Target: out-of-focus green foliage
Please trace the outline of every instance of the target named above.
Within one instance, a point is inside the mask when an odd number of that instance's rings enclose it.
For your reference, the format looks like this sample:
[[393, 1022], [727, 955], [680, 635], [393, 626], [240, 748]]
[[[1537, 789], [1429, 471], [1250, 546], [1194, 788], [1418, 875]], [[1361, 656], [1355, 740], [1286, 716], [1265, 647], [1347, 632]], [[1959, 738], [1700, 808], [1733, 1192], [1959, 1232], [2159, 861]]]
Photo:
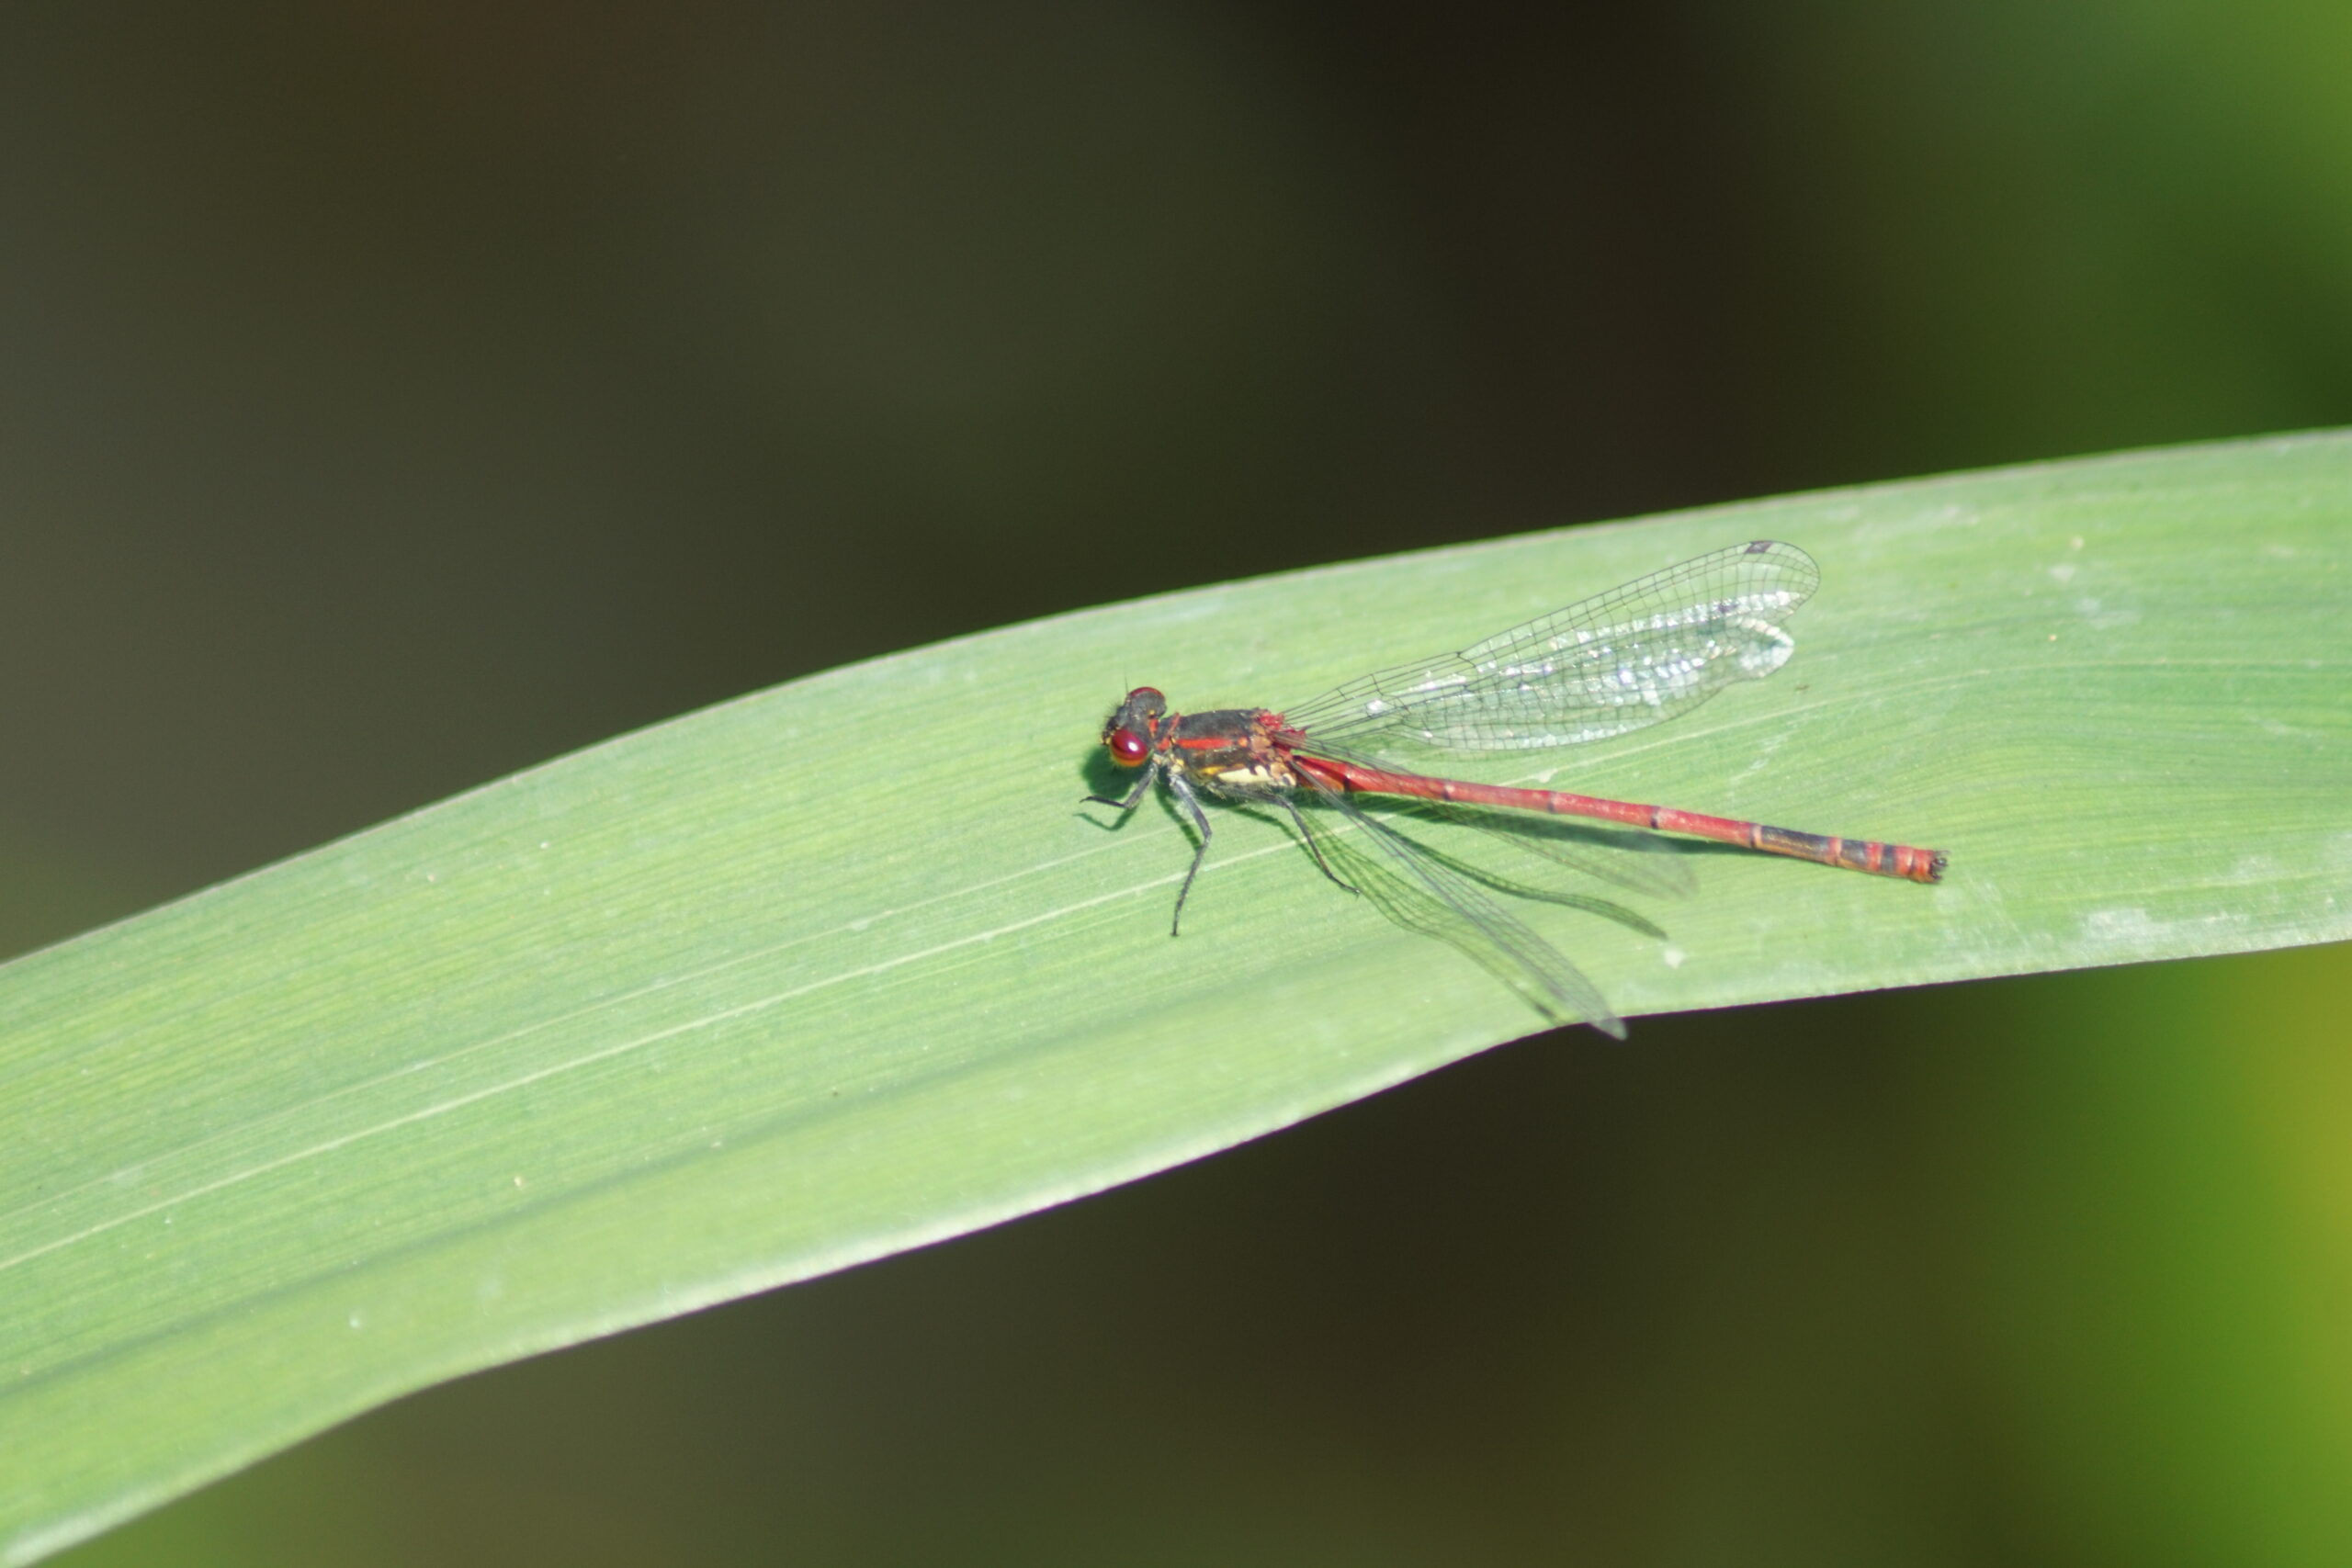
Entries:
[[1227, 811], [1180, 942], [1163, 924], [1186, 841], [1156, 810], [1111, 833], [1079, 810], [1098, 717], [1126, 680], [1153, 679], [1186, 705], [1293, 699], [1367, 667], [1445, 647], [1702, 549], [1756, 536], [1795, 539], [1826, 567], [1791, 668], [1674, 726], [1570, 758], [1577, 788], [1948, 849], [1951, 879], [1933, 890], [1730, 852], [1694, 855], [1703, 896], [1653, 909], [1670, 943], [1566, 909], [1530, 914], [1630, 1013], [2324, 941], [2352, 932], [2346, 594], [2352, 586], [2352, 440], [2324, 435], [2142, 455], [1794, 498], [1240, 583], [1011, 628], [797, 682], [538, 769], [0, 970], [0, 1453], [8, 1560], [28, 1559], [355, 1411], [425, 1382], [989, 1224], [1227, 1145], [1521, 1032], [1538, 1021], [1476, 966], [1379, 919], [1324, 883], [1280, 829]]

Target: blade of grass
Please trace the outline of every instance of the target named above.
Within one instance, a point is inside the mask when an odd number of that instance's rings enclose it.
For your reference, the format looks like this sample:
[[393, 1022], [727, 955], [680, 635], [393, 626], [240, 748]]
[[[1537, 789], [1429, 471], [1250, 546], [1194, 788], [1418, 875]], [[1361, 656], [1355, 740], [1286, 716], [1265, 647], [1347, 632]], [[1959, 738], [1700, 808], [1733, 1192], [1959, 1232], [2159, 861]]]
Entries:
[[1019, 626], [822, 675], [622, 738], [0, 969], [0, 1555], [22, 1563], [357, 1411], [431, 1382], [992, 1224], [1221, 1148], [1536, 1028], [1538, 1020], [1476, 965], [1334, 890], [1277, 825], [1227, 811], [1179, 941], [1166, 928], [1188, 843], [1156, 807], [1112, 831], [1080, 812], [1098, 722], [1131, 678], [1192, 706], [1293, 701], [1367, 669], [1443, 649], [1719, 544], [1770, 536], [1802, 543], [1826, 569], [1791, 668], [1678, 724], [1550, 761], [1586, 791], [1949, 850], [1951, 880], [1933, 890], [1736, 852], [1693, 854], [1701, 895], [1645, 908], [1671, 942], [1557, 904], [1520, 907], [1626, 1014], [2340, 939], [2352, 933], [2351, 439], [2331, 434], [2143, 454], [1773, 501], [1218, 587]]

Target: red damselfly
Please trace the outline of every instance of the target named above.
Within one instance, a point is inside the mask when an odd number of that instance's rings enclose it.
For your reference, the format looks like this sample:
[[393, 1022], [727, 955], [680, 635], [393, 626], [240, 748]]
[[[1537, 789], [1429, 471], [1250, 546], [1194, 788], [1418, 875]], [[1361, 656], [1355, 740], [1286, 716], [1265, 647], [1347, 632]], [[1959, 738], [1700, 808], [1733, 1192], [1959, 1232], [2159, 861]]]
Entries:
[[1102, 740], [1114, 764], [1142, 773], [1125, 797], [1086, 797], [1129, 812], [1162, 783], [1198, 829], [1196, 850], [1179, 893], [1171, 934], [1207, 852], [1212, 828], [1202, 796], [1284, 808], [1325, 875], [1345, 887], [1299, 800], [1329, 806], [1381, 849], [1427, 917], [1444, 933], [1497, 958], [1549, 1010], [1623, 1036], [1623, 1028], [1593, 986], [1548, 942], [1499, 906], [1468, 872], [1354, 805], [1351, 795], [1385, 795], [1443, 807], [1503, 810], [1589, 818], [1926, 883], [1939, 880], [1947, 863], [1943, 852], [1881, 841], [1819, 835], [1736, 819], [1550, 790], [1478, 784], [1405, 770], [1382, 753], [1397, 746], [1470, 751], [1533, 750], [1590, 742], [1679, 717], [1736, 681], [1766, 678], [1786, 663], [1794, 643], [1781, 623], [1815, 591], [1819, 570], [1806, 552], [1784, 542], [1757, 541], [1708, 553], [1448, 654], [1363, 677], [1310, 702], [1279, 711], [1240, 708], [1180, 715], [1150, 686], [1131, 690], [1105, 723]]

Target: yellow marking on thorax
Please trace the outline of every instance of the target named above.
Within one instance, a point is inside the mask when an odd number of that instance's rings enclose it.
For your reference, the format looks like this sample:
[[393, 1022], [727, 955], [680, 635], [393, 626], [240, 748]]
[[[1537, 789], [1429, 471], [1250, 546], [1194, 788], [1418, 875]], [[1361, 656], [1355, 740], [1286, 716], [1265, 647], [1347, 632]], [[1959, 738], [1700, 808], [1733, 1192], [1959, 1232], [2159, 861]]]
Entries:
[[1287, 789], [1295, 787], [1296, 776], [1287, 764], [1272, 757], [1261, 757], [1245, 763], [1216, 767], [1207, 771], [1216, 781], [1247, 788]]

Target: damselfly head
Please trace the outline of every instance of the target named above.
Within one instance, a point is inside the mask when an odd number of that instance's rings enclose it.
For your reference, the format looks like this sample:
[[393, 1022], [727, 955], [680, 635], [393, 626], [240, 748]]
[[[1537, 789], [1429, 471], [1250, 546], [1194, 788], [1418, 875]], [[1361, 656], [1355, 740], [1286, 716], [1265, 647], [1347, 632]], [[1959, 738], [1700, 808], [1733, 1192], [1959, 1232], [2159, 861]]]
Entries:
[[1150, 754], [1153, 738], [1166, 712], [1166, 699], [1157, 688], [1140, 687], [1131, 691], [1106, 721], [1102, 736], [1103, 744], [1116, 765], [1132, 768], [1142, 765]]

